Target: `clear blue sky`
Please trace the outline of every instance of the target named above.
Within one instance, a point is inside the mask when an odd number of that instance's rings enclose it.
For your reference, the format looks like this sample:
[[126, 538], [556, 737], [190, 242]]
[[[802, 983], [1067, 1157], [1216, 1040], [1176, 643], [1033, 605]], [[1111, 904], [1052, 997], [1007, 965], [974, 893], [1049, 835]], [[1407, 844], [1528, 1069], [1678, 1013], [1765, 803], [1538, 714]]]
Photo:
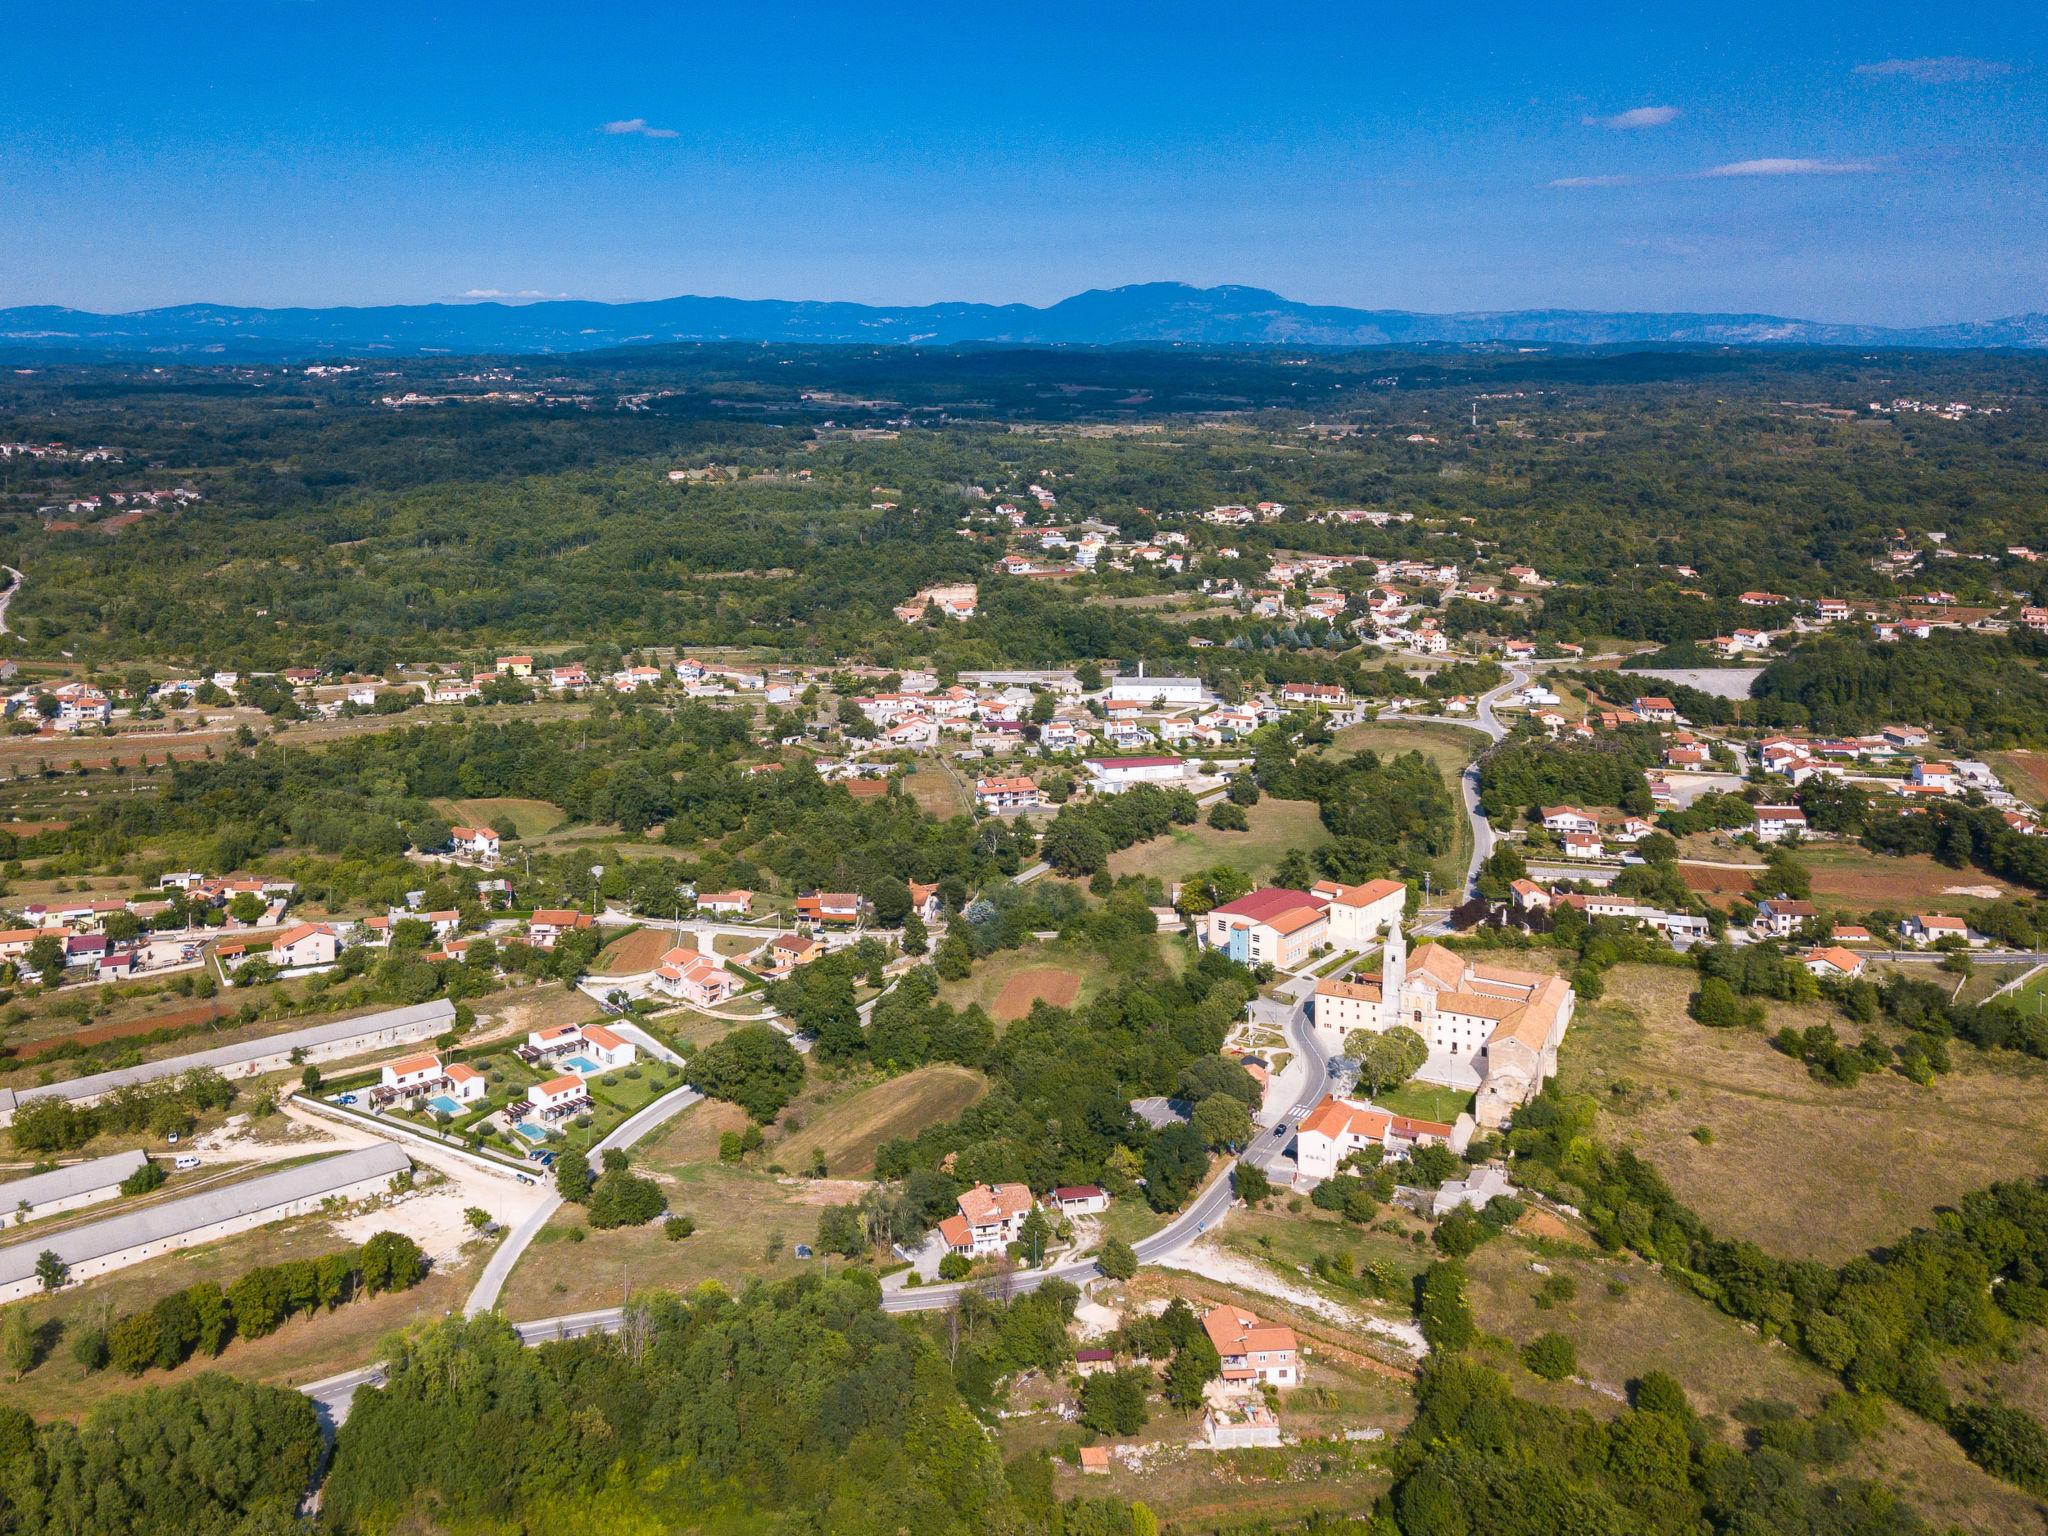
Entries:
[[1435, 310], [1543, 306], [1762, 310], [1822, 319], [1915, 323], [2048, 309], [2048, 9], [2036, 4], [1386, 4], [763, 5], [293, 0], [78, 0], [11, 7], [0, 63], [0, 301], [120, 309], [196, 300], [265, 304], [413, 302], [489, 292], [619, 299], [694, 293], [906, 303], [951, 298], [1044, 303], [1084, 288], [1158, 279], [1261, 285], [1307, 301]]

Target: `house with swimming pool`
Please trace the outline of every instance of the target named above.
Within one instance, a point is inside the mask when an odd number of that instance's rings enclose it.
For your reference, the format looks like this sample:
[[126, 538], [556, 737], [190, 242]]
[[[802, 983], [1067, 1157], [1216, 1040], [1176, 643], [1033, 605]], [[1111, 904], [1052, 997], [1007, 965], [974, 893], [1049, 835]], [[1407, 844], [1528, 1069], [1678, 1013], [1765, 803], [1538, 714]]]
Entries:
[[378, 1085], [370, 1091], [371, 1108], [382, 1110], [389, 1107], [424, 1108], [453, 1116], [486, 1096], [488, 1085], [483, 1072], [459, 1062], [444, 1066], [437, 1053], [424, 1052], [383, 1064]]
[[637, 1057], [635, 1045], [599, 1022], [556, 1026], [530, 1032], [526, 1044], [516, 1052], [529, 1065], [546, 1065], [589, 1076], [629, 1066]]
[[529, 1086], [523, 1121], [530, 1125], [537, 1122], [541, 1127], [551, 1127], [565, 1119], [589, 1109], [592, 1103], [584, 1080], [572, 1072]]

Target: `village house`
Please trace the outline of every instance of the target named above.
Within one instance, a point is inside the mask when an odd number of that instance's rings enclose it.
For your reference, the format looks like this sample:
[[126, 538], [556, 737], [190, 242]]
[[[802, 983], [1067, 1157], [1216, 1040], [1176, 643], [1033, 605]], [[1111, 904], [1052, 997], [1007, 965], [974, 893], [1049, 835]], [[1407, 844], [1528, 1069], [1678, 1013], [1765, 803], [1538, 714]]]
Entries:
[[496, 658], [495, 668], [496, 674], [524, 678], [530, 677], [533, 672], [533, 658], [529, 655], [502, 655]]
[[1402, 917], [1408, 890], [1403, 882], [1382, 879], [1355, 886], [1325, 879], [1311, 887], [1309, 894], [1323, 903], [1329, 927], [1328, 942], [1338, 949], [1362, 951], [1378, 940], [1385, 930]]
[[570, 909], [543, 909], [535, 909], [528, 923], [527, 941], [532, 947], [552, 950], [561, 934], [591, 929], [595, 920], [588, 914]]
[[898, 620], [905, 624], [915, 624], [922, 621], [928, 609], [934, 607], [947, 618], [963, 621], [974, 617], [978, 603], [978, 586], [972, 582], [923, 587], [907, 601], [893, 610]]
[[1203, 1317], [1204, 1329], [1222, 1361], [1222, 1377], [1227, 1382], [1253, 1383], [1287, 1389], [1301, 1384], [1298, 1347], [1293, 1329], [1281, 1325], [1267, 1324], [1234, 1305], [1224, 1304], [1213, 1309]]
[[1577, 832], [1566, 832], [1560, 835], [1560, 843], [1566, 858], [1576, 860], [1597, 860], [1603, 858], [1606, 852], [1604, 843], [1599, 835]]
[[591, 1101], [584, 1079], [571, 1072], [529, 1086], [520, 1117], [549, 1127], [590, 1107]]
[[1461, 1153], [1475, 1128], [1470, 1116], [1462, 1116], [1456, 1126], [1396, 1115], [1368, 1103], [1327, 1095], [1301, 1120], [1296, 1133], [1296, 1162], [1301, 1175], [1319, 1180], [1333, 1176], [1353, 1153], [1368, 1146], [1380, 1147], [1392, 1155], [1420, 1145], [1444, 1145]]
[[1757, 806], [1750, 829], [1759, 842], [1767, 843], [1779, 841], [1789, 836], [1804, 835], [1809, 827], [1803, 810], [1796, 806]]
[[701, 1007], [715, 1006], [728, 1000], [740, 990], [741, 981], [714, 957], [692, 948], [679, 946], [668, 950], [661, 956], [650, 985], [655, 990], [684, 999]]
[[794, 904], [798, 921], [815, 925], [844, 927], [858, 924], [863, 906], [862, 898], [856, 894], [819, 892], [807, 895], [800, 895]]
[[1027, 1186], [1019, 1183], [1007, 1183], [994, 1186], [977, 1185], [957, 1196], [957, 1214], [941, 1219], [937, 1229], [949, 1250], [972, 1258], [1002, 1252], [1009, 1243], [1017, 1240], [1023, 1221], [1035, 1204]]
[[252, 959], [261, 958], [283, 971], [300, 971], [334, 965], [339, 957], [339, 941], [335, 930], [325, 925], [302, 923], [271, 936], [223, 939], [215, 948], [215, 957], [221, 965], [232, 970]]
[[1776, 938], [1788, 937], [1798, 932], [1804, 925], [1817, 920], [1817, 908], [1811, 901], [1791, 899], [1781, 895], [1767, 898], [1760, 902], [1752, 927], [1759, 934]]
[[1066, 1216], [1099, 1214], [1107, 1209], [1109, 1201], [1106, 1192], [1097, 1185], [1057, 1186], [1047, 1196], [1044, 1204]]
[[1541, 808], [1541, 824], [1546, 831], [1554, 833], [1596, 833], [1599, 829], [1598, 819], [1592, 813], [1569, 806], [1551, 806]]
[[1044, 802], [1041, 790], [1032, 778], [1020, 776], [989, 776], [978, 779], [975, 786], [976, 809], [986, 815], [1011, 815], [1040, 808]]
[[1988, 942], [1984, 936], [1973, 931], [1963, 919], [1943, 914], [1920, 914], [1901, 919], [1899, 928], [1903, 938], [1916, 943], [1932, 944], [1945, 940], [1961, 939], [1971, 947], [1978, 947]]
[[700, 911], [716, 915], [746, 915], [750, 909], [754, 893], [748, 890], [737, 889], [729, 891], [699, 894], [696, 899], [696, 905]]
[[779, 935], [770, 943], [768, 973], [771, 977], [783, 978], [798, 967], [812, 962], [825, 952], [825, 947], [819, 939], [800, 934]]
[[1812, 974], [1823, 979], [1854, 980], [1863, 973], [1866, 963], [1863, 957], [1837, 946], [1821, 946], [1808, 951], [1802, 962]]
[[495, 862], [500, 856], [501, 836], [489, 827], [463, 827], [451, 828], [451, 839], [458, 854], [487, 862]]
[[1084, 759], [1084, 766], [1090, 774], [1090, 788], [1096, 794], [1116, 794], [1141, 783], [1177, 784], [1186, 778], [1186, 761], [1178, 756], [1133, 756], [1125, 757]]

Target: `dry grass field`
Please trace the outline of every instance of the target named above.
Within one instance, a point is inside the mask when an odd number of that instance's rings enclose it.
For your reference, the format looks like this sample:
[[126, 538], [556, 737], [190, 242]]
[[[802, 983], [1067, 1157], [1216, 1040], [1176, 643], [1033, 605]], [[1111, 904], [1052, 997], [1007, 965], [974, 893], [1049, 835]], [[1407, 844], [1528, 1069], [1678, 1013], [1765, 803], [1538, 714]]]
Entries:
[[[1781, 1257], [1842, 1261], [1930, 1220], [1937, 1208], [1994, 1179], [2034, 1175], [2048, 1156], [2048, 1068], [2010, 1053], [1993, 1055], [1952, 1044], [1955, 1069], [1924, 1089], [1891, 1072], [1868, 1075], [1851, 1089], [1824, 1085], [1753, 1032], [1705, 1030], [1684, 1012], [1693, 977], [1687, 972], [1627, 965], [1611, 971], [1606, 999], [1581, 1007], [1560, 1057], [1564, 1086], [1599, 1099], [1602, 1136], [1642, 1154], [1719, 1234], [1754, 1240]], [[1857, 1031], [1826, 1006], [1770, 1006], [1768, 1029], [1832, 1022], [1851, 1040]]]
[[1117, 852], [1108, 865], [1113, 876], [1150, 875], [1169, 886], [1203, 869], [1226, 863], [1246, 872], [1257, 883], [1264, 883], [1290, 848], [1313, 848], [1329, 840], [1313, 802], [1279, 800], [1269, 796], [1247, 811], [1248, 832], [1221, 832], [1207, 826], [1205, 818], [1190, 826], [1174, 827], [1166, 835]]
[[952, 1120], [987, 1093], [988, 1080], [978, 1071], [950, 1064], [936, 1064], [864, 1086], [803, 1117], [802, 1127], [770, 1139], [769, 1156], [787, 1162], [807, 1163], [813, 1150], [824, 1152], [829, 1173], [836, 1178], [858, 1177], [872, 1171], [876, 1148], [885, 1140], [914, 1133], [926, 1126]]
[[904, 781], [904, 792], [926, 813], [940, 819], [968, 814], [972, 808], [970, 799], [959, 778], [943, 767], [926, 767], [909, 774]]

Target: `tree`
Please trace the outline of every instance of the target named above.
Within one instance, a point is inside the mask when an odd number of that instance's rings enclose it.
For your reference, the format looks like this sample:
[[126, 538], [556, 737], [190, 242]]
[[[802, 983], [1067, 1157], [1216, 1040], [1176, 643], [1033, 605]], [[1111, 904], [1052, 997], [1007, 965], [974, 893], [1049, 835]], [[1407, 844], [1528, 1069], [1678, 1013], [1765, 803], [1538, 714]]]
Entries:
[[1112, 1237], [1106, 1240], [1097, 1256], [1097, 1262], [1104, 1275], [1113, 1280], [1124, 1281], [1133, 1277], [1137, 1272], [1139, 1261], [1131, 1245], [1121, 1239]]
[[1202, 1404], [1206, 1383], [1221, 1374], [1221, 1355], [1205, 1334], [1184, 1342], [1175, 1352], [1164, 1378], [1164, 1393], [1168, 1402], [1181, 1411], [1191, 1413]]
[[584, 1203], [590, 1196], [593, 1180], [591, 1169], [584, 1153], [572, 1148], [563, 1151], [557, 1155], [554, 1165], [556, 1189], [563, 1199], [572, 1203]]
[[414, 1240], [405, 1234], [385, 1231], [375, 1234], [361, 1246], [360, 1263], [365, 1289], [373, 1295], [383, 1291], [409, 1289], [423, 1278], [427, 1268], [425, 1255]]
[[904, 953], [910, 955], [923, 955], [929, 947], [928, 931], [923, 920], [914, 909], [905, 916], [902, 932], [902, 948]]
[[691, 1081], [704, 1093], [737, 1104], [759, 1123], [769, 1123], [801, 1089], [804, 1081], [804, 1060], [785, 1036], [766, 1024], [744, 1025], [693, 1055], [690, 1064]]
[[1562, 1334], [1546, 1331], [1522, 1350], [1523, 1362], [1531, 1372], [1545, 1380], [1560, 1381], [1576, 1374], [1576, 1352], [1571, 1340]]
[[1269, 1178], [1264, 1169], [1245, 1161], [1240, 1161], [1234, 1166], [1233, 1177], [1235, 1194], [1248, 1205], [1256, 1206], [1271, 1196], [1272, 1190]]
[[1419, 1034], [1406, 1026], [1396, 1025], [1381, 1031], [1355, 1030], [1346, 1038], [1346, 1051], [1358, 1064], [1360, 1081], [1374, 1094], [1408, 1081], [1427, 1059], [1427, 1045]]
[[26, 967], [37, 974], [44, 986], [53, 986], [61, 979], [68, 963], [64, 944], [54, 936], [44, 932], [31, 942], [25, 957]]
[[1242, 1146], [1250, 1140], [1252, 1128], [1249, 1114], [1241, 1100], [1219, 1093], [1204, 1100], [1193, 1109], [1191, 1120], [1211, 1150]]
[[1035, 1265], [1042, 1260], [1045, 1249], [1053, 1234], [1051, 1224], [1041, 1207], [1033, 1204], [1019, 1227], [1018, 1246], [1026, 1261]]
[[858, 1207], [850, 1204], [828, 1207], [821, 1213], [815, 1244], [819, 1251], [854, 1258], [859, 1256], [867, 1247]]
[[1433, 1350], [1449, 1353], [1463, 1349], [1475, 1336], [1475, 1326], [1465, 1294], [1465, 1270], [1456, 1259], [1445, 1259], [1425, 1270], [1418, 1283], [1420, 1323], [1425, 1340]]
[[241, 924], [253, 924], [264, 915], [265, 907], [261, 897], [251, 892], [241, 892], [227, 904], [227, 916]]
[[1131, 1368], [1112, 1372], [1102, 1372], [1085, 1379], [1081, 1390], [1080, 1420], [1083, 1425], [1103, 1435], [1128, 1435], [1143, 1427], [1148, 1418], [1145, 1401], [1147, 1384], [1152, 1380], [1150, 1371]]
[[941, 1258], [938, 1268], [939, 1277], [944, 1281], [957, 1281], [966, 1278], [971, 1269], [971, 1262], [965, 1254], [950, 1251]]
[[0, 1314], [0, 1349], [17, 1382], [37, 1363], [40, 1351], [40, 1329], [27, 1306], [14, 1306]]
[[44, 1292], [54, 1292], [65, 1284], [69, 1276], [69, 1266], [52, 1250], [45, 1249], [39, 1254], [35, 1267], [35, 1273]]
[[120, 1182], [119, 1189], [121, 1194], [131, 1196], [147, 1193], [159, 1187], [166, 1182], [166, 1176], [161, 1165], [146, 1158], [143, 1164]]
[[666, 1199], [660, 1186], [652, 1180], [632, 1173], [624, 1167], [607, 1168], [591, 1191], [588, 1208], [591, 1227], [602, 1229], [643, 1225], [662, 1213], [666, 1206]]
[[1230, 801], [1226, 800], [1217, 803], [1211, 810], [1207, 819], [1209, 827], [1220, 831], [1245, 832], [1249, 831], [1249, 822], [1243, 809]]

